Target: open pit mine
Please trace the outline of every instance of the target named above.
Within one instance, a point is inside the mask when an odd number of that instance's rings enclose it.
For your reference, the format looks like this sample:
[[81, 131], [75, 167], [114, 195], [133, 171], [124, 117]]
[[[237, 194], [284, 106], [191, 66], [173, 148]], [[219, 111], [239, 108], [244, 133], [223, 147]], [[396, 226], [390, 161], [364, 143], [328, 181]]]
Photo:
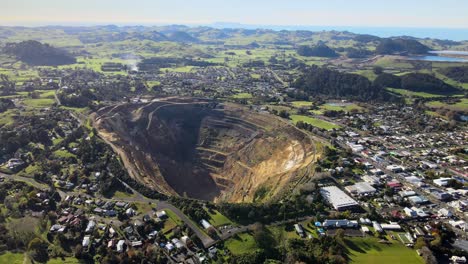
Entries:
[[274, 197], [311, 172], [311, 167], [319, 157], [314, 140], [307, 134], [281, 118], [265, 113], [258, 112], [237, 104], [190, 98], [170, 98], [154, 100], [144, 103], [124, 103], [99, 109], [93, 116], [93, 123], [99, 134], [120, 156], [131, 177], [161, 193], [214, 201], [244, 202], [265, 201]]

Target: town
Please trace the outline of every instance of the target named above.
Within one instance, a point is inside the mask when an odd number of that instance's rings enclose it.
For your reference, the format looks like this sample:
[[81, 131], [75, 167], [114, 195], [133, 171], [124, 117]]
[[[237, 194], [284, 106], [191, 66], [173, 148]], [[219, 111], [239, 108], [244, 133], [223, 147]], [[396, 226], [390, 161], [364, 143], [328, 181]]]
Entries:
[[[183, 56], [142, 56], [100, 55], [100, 46], [95, 43], [71, 50], [83, 52], [76, 61], [64, 66], [32, 66], [25, 63], [20, 67], [10, 53], [2, 54], [0, 93], [0, 237], [0, 262], [10, 256], [42, 263], [377, 263], [381, 254], [396, 263], [466, 263], [468, 255], [468, 147], [466, 80], [457, 82], [444, 71], [468, 71], [465, 63], [426, 63], [406, 61], [403, 54], [383, 54], [350, 62], [339, 48], [334, 48], [340, 57], [304, 56], [295, 53], [294, 46], [260, 41], [243, 45], [219, 45], [208, 43], [166, 43], [182, 50], [199, 49], [213, 55], [198, 58]], [[433, 90], [417, 91], [405, 88], [407, 82], [411, 86], [449, 86], [454, 90], [446, 94]], [[195, 194], [213, 192], [208, 200], [196, 197], [189, 191], [210, 184], [213, 188], [196, 190]], [[179, 171], [173, 168], [191, 169], [182, 183], [172, 180]], [[365, 37], [348, 33], [324, 33], [338, 39]], [[155, 145], [159, 138], [174, 145]], [[388, 84], [389, 80], [402, 83], [398, 88]], [[359, 87], [360, 95], [349, 93], [354, 87]], [[23, 43], [28, 49], [43, 44]], [[148, 138], [142, 139], [140, 130], [148, 131]], [[208, 171], [208, 180], [202, 178], [204, 170]], [[147, 150], [159, 147], [161, 152]]]

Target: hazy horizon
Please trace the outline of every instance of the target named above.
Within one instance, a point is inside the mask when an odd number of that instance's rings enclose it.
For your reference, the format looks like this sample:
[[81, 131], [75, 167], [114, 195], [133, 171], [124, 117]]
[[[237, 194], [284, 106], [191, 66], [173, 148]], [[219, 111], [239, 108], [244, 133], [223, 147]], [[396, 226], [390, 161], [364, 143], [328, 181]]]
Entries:
[[421, 0], [408, 1], [404, 0], [395, 0], [390, 3], [377, 3], [371, 0], [343, 1], [344, 0], [314, 1], [298, 0], [294, 1], [266, 0], [246, 1], [248, 0], [228, 1], [202, 0], [191, 2], [179, 0], [166, 1], [136, 0], [131, 2], [120, 0], [102, 0], [98, 1], [86, 0], [76, 1], [44, 0], [40, 1], [26, 0], [0, 0], [2, 7], [0, 11], [1, 25], [34, 25], [76, 23], [81, 24], [91, 23], [131, 24], [210, 24], [222, 21], [252, 25], [315, 26], [338, 26], [361, 27], [365, 26], [380, 27], [429, 28], [468, 28], [468, 2], [449, 0], [442, 2], [434, 0], [425, 1]]

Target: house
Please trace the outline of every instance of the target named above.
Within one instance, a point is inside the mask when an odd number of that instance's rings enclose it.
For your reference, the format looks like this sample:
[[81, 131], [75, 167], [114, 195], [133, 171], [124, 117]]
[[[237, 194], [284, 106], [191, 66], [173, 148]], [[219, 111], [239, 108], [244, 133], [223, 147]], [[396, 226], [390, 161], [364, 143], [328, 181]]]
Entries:
[[165, 249], [169, 252], [170, 252], [175, 249], [174, 245], [172, 243], [168, 243], [165, 245]]
[[135, 210], [131, 208], [128, 208], [125, 213], [127, 213], [125, 214], [129, 217], [131, 217], [135, 215]]
[[200, 222], [200, 224], [206, 229], [208, 229], [213, 226], [209, 223], [209, 222], [204, 219], [203, 218]]
[[54, 224], [56, 225], [52, 225], [50, 229], [50, 233], [51, 232], [63, 233], [65, 231], [66, 227], [67, 226], [58, 225], [60, 224]]
[[459, 257], [461, 256], [452, 256], [450, 259], [451, 263], [467, 263], [467, 260], [465, 256]]
[[356, 195], [363, 196], [375, 194], [375, 193], [377, 190], [368, 183], [366, 182], [357, 182], [357, 183], [353, 185], [347, 186], [344, 188], [350, 193]]
[[143, 241], [132, 241], [131, 244], [131, 246], [135, 248], [136, 247], [141, 247], [143, 243], [141, 242]]
[[94, 231], [94, 229], [96, 225], [95, 221], [91, 220], [92, 221], [89, 221], [87, 226], [85, 230], [86, 233], [92, 233], [90, 232]]
[[157, 218], [162, 219], [164, 219], [168, 217], [166, 212], [163, 210], [159, 211], [157, 211], [156, 214]]
[[181, 249], [184, 248], [184, 244], [178, 239], [177, 238], [173, 238], [171, 241], [175, 246], [177, 249]]
[[115, 206], [119, 208], [123, 208], [127, 207], [128, 204], [124, 202], [120, 201], [116, 203]]
[[383, 232], [383, 228], [382, 227], [378, 222], [374, 221], [372, 222], [373, 224], [373, 228], [374, 228], [376, 232], [381, 233]]
[[399, 224], [393, 223], [389, 223], [391, 224], [380, 224], [382, 229], [385, 230], [390, 230], [397, 231], [402, 229], [402, 228]]
[[394, 173], [398, 173], [404, 171], [404, 168], [400, 166], [396, 165], [390, 165], [386, 167], [386, 169]]
[[357, 221], [350, 221], [346, 219], [341, 219], [337, 220], [331, 219], [333, 220], [326, 219], [322, 224], [323, 227], [326, 228], [354, 228], [358, 226], [358, 225]]
[[435, 185], [442, 187], [444, 187], [448, 185], [448, 182], [453, 178], [440, 178], [438, 179], [434, 179], [433, 182]]
[[191, 239], [187, 236], [183, 236], [182, 238], [181, 236], [181, 242], [185, 244], [185, 246], [189, 247], [193, 244], [192, 243]]
[[156, 237], [158, 233], [158, 231], [154, 230], [152, 231], [148, 234], [148, 239], [152, 239]]
[[296, 232], [299, 236], [303, 238], [304, 236], [305, 238], [305, 233], [301, 225], [299, 224], [294, 224], [294, 229], [295, 227]]
[[120, 253], [124, 251], [125, 240], [119, 240], [117, 244], [117, 252], [119, 252]]
[[452, 217], [453, 215], [451, 211], [445, 208], [440, 208], [438, 212], [439, 216], [444, 217]]
[[82, 245], [84, 248], [85, 248], [89, 246], [90, 244], [90, 236], [86, 236], [83, 238]]

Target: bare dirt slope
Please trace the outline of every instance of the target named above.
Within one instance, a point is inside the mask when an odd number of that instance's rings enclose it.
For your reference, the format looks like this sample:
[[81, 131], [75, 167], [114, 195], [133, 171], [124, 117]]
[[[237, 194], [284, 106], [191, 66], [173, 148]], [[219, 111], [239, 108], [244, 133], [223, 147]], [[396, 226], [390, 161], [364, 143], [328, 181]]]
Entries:
[[294, 178], [302, 177], [303, 170], [318, 158], [314, 150], [314, 143], [309, 136], [288, 123], [268, 114], [257, 113], [242, 106], [228, 103], [220, 104], [205, 100], [182, 98], [173, 98], [147, 103], [127, 103], [100, 109], [94, 116], [94, 125], [100, 134], [122, 158], [131, 176], [158, 191], [168, 194], [184, 196], [207, 200], [239, 202], [249, 202], [259, 198], [266, 199], [275, 195]]

